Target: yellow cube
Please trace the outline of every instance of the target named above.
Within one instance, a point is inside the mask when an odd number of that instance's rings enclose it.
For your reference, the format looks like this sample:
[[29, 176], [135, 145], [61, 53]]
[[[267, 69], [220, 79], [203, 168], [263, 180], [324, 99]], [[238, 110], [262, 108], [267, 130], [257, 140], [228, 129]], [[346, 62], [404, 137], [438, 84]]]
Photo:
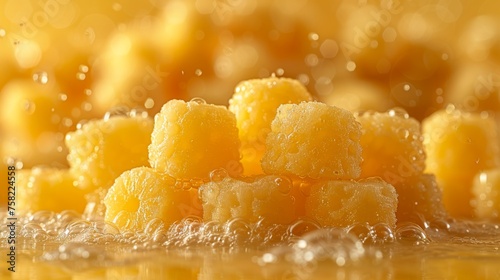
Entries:
[[131, 117], [121, 116], [117, 116], [106, 119], [92, 120], [66, 135], [66, 144], [69, 150], [68, 160], [72, 169], [78, 176], [78, 180], [81, 187], [92, 190], [96, 189], [100, 187], [109, 188], [117, 177], [123, 172], [132, 168], [142, 166], [148, 166], [148, 146], [151, 141], [151, 133], [153, 129], [153, 121], [150, 117], [136, 116]]
[[271, 129], [271, 123], [276, 115], [278, 107], [283, 104], [297, 104], [303, 101], [311, 101], [312, 97], [305, 87], [297, 80], [286, 78], [278, 78], [273, 76], [269, 78], [243, 81], [238, 84], [232, 97], [229, 101], [229, 110], [235, 114], [240, 137], [242, 144], [241, 151], [242, 157], [241, 161], [243, 165], [245, 175], [261, 174], [263, 173], [260, 162], [263, 156], [265, 149], [265, 142], [267, 135]]
[[407, 222], [411, 222], [419, 224], [423, 222], [430, 222], [445, 219], [448, 215], [444, 207], [441, 189], [438, 186], [435, 176], [431, 174], [423, 174], [408, 178], [403, 181], [393, 185], [395, 188], [398, 195], [398, 209], [396, 215], [398, 223]]
[[268, 174], [290, 175], [313, 178], [348, 179], [358, 178], [361, 172], [360, 165], [362, 160], [360, 140], [361, 136], [361, 126], [349, 111], [317, 102], [306, 102], [298, 104], [291, 104], [281, 105], [276, 116], [271, 125], [271, 131], [268, 135], [266, 142], [266, 150], [262, 162], [263, 170]]
[[85, 196], [86, 192], [76, 186], [76, 178], [74, 174], [67, 169], [45, 168], [34, 168], [15, 171], [17, 178], [16, 199], [17, 210], [23, 213], [33, 212], [45, 210], [57, 212], [65, 210], [74, 210], [82, 214], [87, 203]]
[[58, 88], [52, 84], [39, 84], [30, 79], [12, 81], [5, 85], [0, 93], [0, 127], [2, 135], [0, 141], [1, 148], [3, 154], [17, 159], [23, 162], [25, 167], [33, 167], [37, 165], [50, 165], [67, 166], [66, 159], [67, 152], [64, 148], [64, 133], [77, 123], [68, 117], [68, 110], [64, 106], [64, 102], [60, 100], [55, 92], [59, 92]]
[[407, 178], [421, 174], [425, 168], [425, 154], [423, 144], [423, 138], [420, 131], [420, 125], [418, 121], [408, 116], [408, 114], [400, 109], [394, 109], [384, 113], [375, 112], [362, 114], [356, 118], [361, 124], [363, 132], [361, 139], [363, 161], [361, 165], [361, 177], [364, 178], [378, 176], [382, 178], [387, 182], [393, 184], [401, 183]]
[[183, 214], [183, 207], [192, 205], [192, 199], [190, 191], [177, 187], [174, 179], [151, 168], [145, 167], [137, 167], [121, 174], [112, 185], [104, 199], [104, 203], [106, 207], [105, 220], [113, 223], [122, 231], [143, 231], [151, 220], [155, 219], [159, 219], [167, 226], [185, 217]]
[[283, 177], [272, 175], [251, 177], [241, 180], [227, 177], [217, 182], [212, 181], [200, 187], [200, 194], [202, 202], [205, 221], [227, 222], [235, 218], [241, 218], [249, 222], [256, 222], [262, 218], [271, 223], [282, 224], [288, 224], [292, 222], [297, 218], [295, 209], [294, 200], [291, 194], [293, 184], [287, 179]]
[[476, 217], [487, 220], [493, 220], [500, 221], [500, 168], [497, 168], [481, 172], [474, 177], [473, 194], [473, 206]]
[[499, 144], [500, 140], [497, 134], [496, 125], [493, 119], [485, 117], [480, 114], [464, 113], [451, 106], [444, 110], [438, 111], [423, 121], [424, 146], [427, 155], [426, 166], [426, 172], [435, 174], [437, 181], [443, 192], [443, 201], [446, 209], [454, 217], [473, 218], [473, 210], [471, 204], [473, 178], [478, 172], [500, 166], [499, 155], [500, 157]]
[[350, 79], [340, 79], [336, 81], [331, 91], [326, 95], [321, 95], [320, 97], [323, 102], [329, 105], [339, 107], [354, 112], [363, 112], [372, 110], [375, 111], [382, 112], [394, 107], [393, 102], [388, 98], [386, 90], [375, 83], [358, 78], [352, 78]]
[[366, 223], [373, 225], [380, 223], [384, 223], [392, 227], [396, 225], [396, 214], [398, 202], [398, 196], [394, 187], [378, 178], [370, 178], [357, 181], [351, 180], [342, 180], [320, 181], [311, 187], [310, 194], [305, 203], [306, 216], [316, 220], [323, 226], [336, 227], [345, 227], [359, 223]]
[[234, 115], [223, 106], [218, 106], [196, 101], [185, 102], [180, 100], [172, 100], [165, 104], [155, 118], [154, 129], [151, 137], [152, 142], [149, 148], [149, 159], [152, 167], [173, 177], [179, 179], [208, 178], [213, 170], [224, 167], [233, 177], [242, 173], [239, 151], [240, 143]]

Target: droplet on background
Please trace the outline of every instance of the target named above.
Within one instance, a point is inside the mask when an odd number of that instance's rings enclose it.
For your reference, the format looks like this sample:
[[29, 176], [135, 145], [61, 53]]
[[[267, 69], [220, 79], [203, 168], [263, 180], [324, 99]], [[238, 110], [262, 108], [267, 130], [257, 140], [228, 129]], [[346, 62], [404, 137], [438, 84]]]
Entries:
[[38, 73], [34, 73], [32, 77], [33, 81], [34, 81], [41, 84], [47, 84], [49, 79], [48, 80], [48, 76], [47, 72], [36, 72]]

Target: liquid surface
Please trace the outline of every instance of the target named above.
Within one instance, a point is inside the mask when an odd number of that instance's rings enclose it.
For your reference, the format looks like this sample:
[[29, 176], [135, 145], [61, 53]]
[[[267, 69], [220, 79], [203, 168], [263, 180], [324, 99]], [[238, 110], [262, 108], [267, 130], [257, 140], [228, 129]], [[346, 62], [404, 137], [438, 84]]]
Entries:
[[[113, 279], [127, 277], [126, 279], [363, 279], [434, 279], [497, 279], [500, 275], [500, 225], [496, 224], [453, 220], [425, 222], [420, 225], [410, 223], [399, 225], [394, 231], [382, 224], [373, 226], [355, 225], [345, 228], [321, 228], [312, 221], [300, 220], [289, 226], [268, 224], [264, 221], [250, 223], [237, 219], [221, 224], [211, 222], [205, 223], [193, 218], [184, 220], [166, 229], [160, 220], [152, 220], [145, 231], [137, 233], [127, 232], [120, 233], [114, 226], [99, 219], [85, 219], [80, 215], [70, 211], [58, 213], [43, 211], [18, 218], [17, 255], [17, 273], [3, 273], [1, 279]], [[0, 235], [2, 239], [2, 255], [6, 255], [8, 229], [2, 228]], [[2, 220], [6, 221], [7, 216], [3, 215]]]

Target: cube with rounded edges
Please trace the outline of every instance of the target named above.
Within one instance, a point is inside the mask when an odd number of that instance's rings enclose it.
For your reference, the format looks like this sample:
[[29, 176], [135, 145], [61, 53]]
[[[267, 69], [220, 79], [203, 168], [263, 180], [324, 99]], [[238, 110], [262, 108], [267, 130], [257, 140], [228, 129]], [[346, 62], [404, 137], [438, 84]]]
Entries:
[[445, 109], [436, 112], [424, 120], [422, 124], [424, 139], [424, 145], [427, 156], [426, 165], [426, 172], [435, 174], [437, 181], [443, 192], [443, 201], [446, 209], [453, 217], [470, 218], [474, 216], [471, 201], [473, 197], [472, 192], [473, 178], [481, 171], [495, 168], [500, 166], [500, 140], [498, 136], [496, 123], [491, 117], [477, 113], [468, 113], [455, 109], [452, 105]]
[[441, 219], [446, 219], [448, 215], [444, 207], [443, 201], [442, 192], [437, 183], [435, 176], [431, 174], [422, 174], [413, 177], [405, 178], [404, 180], [393, 185], [395, 188], [398, 195], [398, 209], [396, 215], [398, 223], [405, 222], [412, 222], [420, 224], [423, 222], [429, 222]]
[[297, 218], [292, 191], [293, 185], [291, 181], [283, 177], [272, 175], [262, 175], [245, 178], [240, 180], [228, 177], [216, 182], [212, 181], [201, 186], [199, 191], [202, 202], [204, 219], [206, 221], [226, 222], [236, 218], [242, 218], [249, 222], [256, 222], [262, 218], [271, 223], [282, 224], [288, 224], [292, 222]]
[[497, 168], [481, 172], [474, 177], [473, 194], [473, 202], [474, 212], [477, 218], [488, 220], [500, 221], [500, 168]]
[[311, 101], [312, 97], [303, 84], [297, 80], [288, 78], [280, 78], [274, 76], [262, 79], [255, 79], [243, 81], [238, 84], [232, 97], [229, 101], [229, 110], [235, 114], [240, 137], [242, 144], [241, 151], [242, 157], [241, 161], [243, 165], [245, 175], [259, 174], [263, 173], [260, 162], [264, 153], [266, 136], [271, 129], [271, 123], [277, 112], [277, 108], [283, 104], [295, 104], [305, 101]]
[[171, 100], [162, 107], [161, 112], [156, 115], [153, 132], [151, 136], [152, 141], [149, 147], [149, 159], [152, 167], [173, 177], [178, 179], [209, 178], [210, 172], [219, 168], [225, 168], [231, 175], [235, 176], [242, 173], [239, 150], [240, 146], [235, 116], [226, 107], [194, 101], [185, 102], [180, 100]]
[[159, 219], [167, 226], [185, 217], [183, 209], [192, 203], [191, 191], [176, 187], [176, 181], [167, 175], [148, 167], [138, 167], [124, 172], [117, 178], [104, 199], [104, 203], [106, 207], [105, 220], [113, 223], [122, 231], [132, 230], [133, 231], [142, 231], [152, 219]]
[[75, 131], [69, 132], [66, 136], [66, 144], [69, 150], [68, 160], [74, 173], [78, 176], [78, 181], [81, 187], [94, 190], [100, 187], [109, 188], [117, 177], [123, 172], [132, 168], [142, 166], [148, 166], [148, 146], [151, 141], [151, 135], [153, 128], [153, 121], [150, 117], [136, 116], [131, 117], [121, 116], [115, 116], [108, 119], [100, 119], [92, 120], [84, 124]]
[[87, 203], [85, 197], [86, 191], [76, 187], [76, 176], [70, 170], [66, 169], [46, 168], [36, 167], [32, 169], [16, 170], [16, 209], [23, 213], [40, 211], [44, 210], [58, 212], [65, 210], [74, 210], [82, 214]]
[[382, 223], [394, 227], [396, 223], [396, 214], [398, 202], [398, 196], [394, 187], [379, 178], [368, 178], [357, 181], [353, 180], [339, 180], [321, 181], [311, 186], [310, 193], [305, 202], [306, 216], [318, 221], [322, 226], [337, 227], [345, 227], [360, 223], [367, 223], [371, 225]]
[[388, 183], [395, 184], [403, 181], [407, 178], [421, 174], [425, 168], [425, 154], [423, 146], [423, 138], [421, 134], [419, 122], [411, 117], [401, 109], [393, 109], [384, 113], [372, 112], [368, 112], [357, 116], [357, 120], [361, 123], [363, 133], [361, 137], [361, 141], [363, 160], [361, 167], [361, 177], [364, 178], [378, 176], [382, 178]]
[[271, 131], [268, 135], [266, 142], [266, 150], [262, 162], [263, 170], [268, 174], [291, 175], [310, 178], [347, 179], [358, 178], [361, 172], [360, 165], [362, 160], [360, 140], [361, 136], [361, 126], [355, 119], [352, 113], [346, 110], [331, 106], [318, 102], [304, 102], [299, 104], [287, 104], [279, 106], [277, 114], [271, 125]]

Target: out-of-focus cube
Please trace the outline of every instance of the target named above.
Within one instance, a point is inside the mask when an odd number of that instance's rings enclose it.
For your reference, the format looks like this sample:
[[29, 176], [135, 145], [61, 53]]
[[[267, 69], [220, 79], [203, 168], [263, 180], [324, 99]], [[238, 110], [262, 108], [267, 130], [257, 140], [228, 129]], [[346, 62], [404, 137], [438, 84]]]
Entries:
[[407, 113], [399, 109], [393, 109], [383, 113], [379, 113], [375, 112], [362, 114], [356, 118], [361, 124], [363, 133], [361, 137], [361, 141], [363, 160], [361, 167], [361, 177], [365, 178], [374, 176], [378, 176], [384, 179], [387, 183], [396, 184], [402, 182], [407, 178], [421, 174], [425, 168], [425, 154], [423, 146], [423, 138], [420, 131], [420, 123], [414, 119], [409, 117]]
[[473, 202], [474, 212], [476, 216], [481, 219], [490, 220], [500, 220], [500, 168], [497, 168], [482, 172], [481, 172], [475, 176], [474, 181], [473, 190]]
[[499, 145], [500, 140], [497, 134], [496, 125], [493, 119], [480, 114], [466, 113], [449, 106], [446, 110], [438, 111], [422, 122], [424, 141], [424, 145], [427, 156], [426, 165], [426, 172], [434, 174], [443, 192], [443, 200], [446, 210], [453, 216], [457, 217], [470, 218], [474, 216], [471, 204], [473, 179], [478, 172], [500, 166], [499, 158], [500, 154]]

